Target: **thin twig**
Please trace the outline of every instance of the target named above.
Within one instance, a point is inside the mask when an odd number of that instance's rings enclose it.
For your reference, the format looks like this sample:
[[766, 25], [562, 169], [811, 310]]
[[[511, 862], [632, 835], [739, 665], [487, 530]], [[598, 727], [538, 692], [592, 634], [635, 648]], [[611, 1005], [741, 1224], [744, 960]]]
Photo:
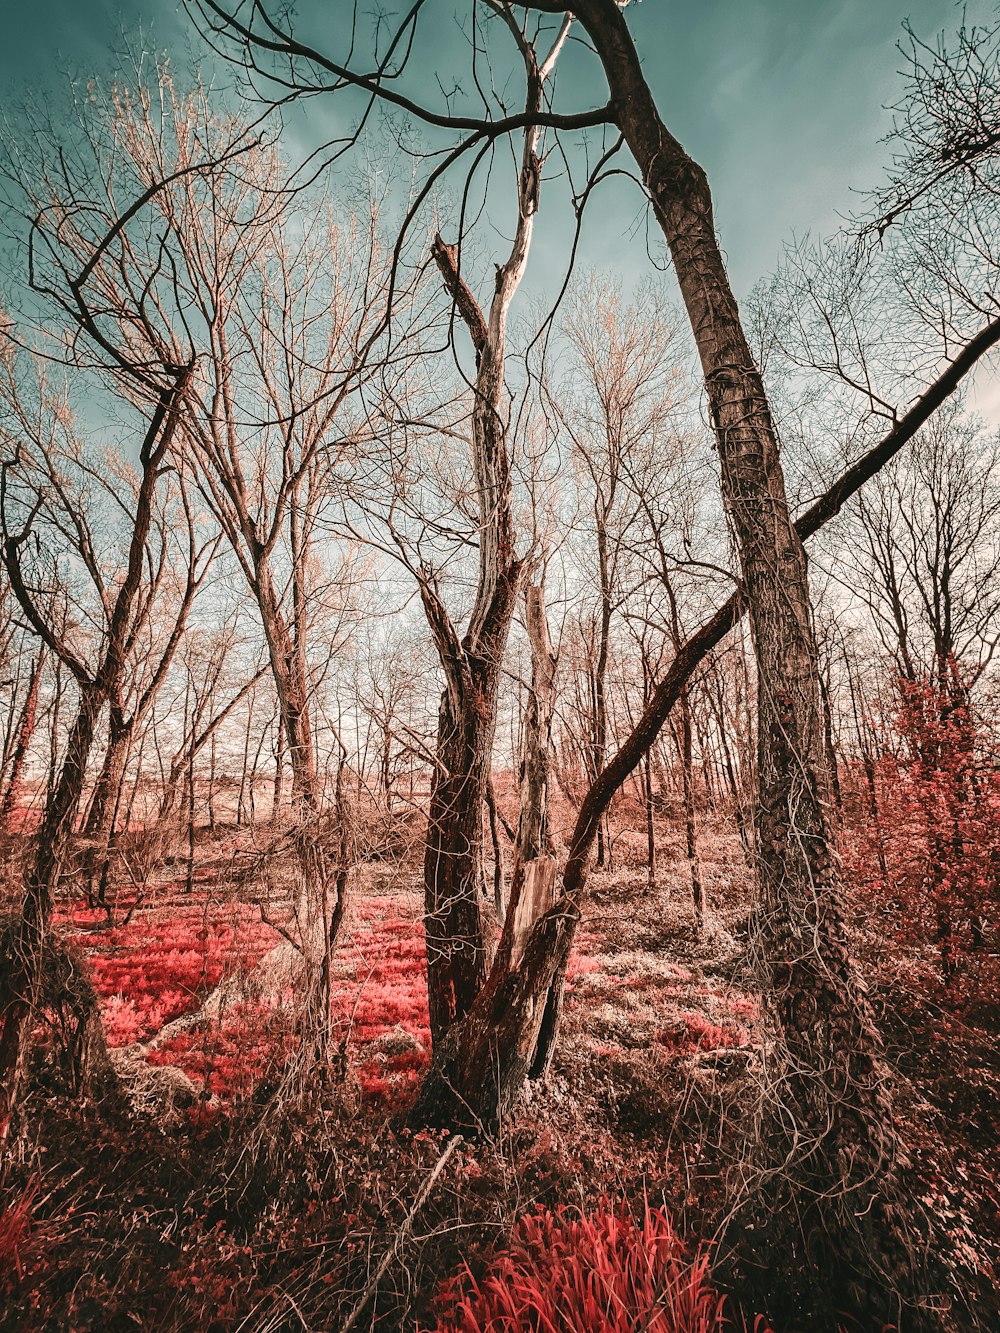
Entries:
[[408, 1214], [397, 1231], [392, 1243], [384, 1255], [371, 1279], [339, 1332], [350, 1333], [367, 1306], [377, 1287], [407, 1236], [417, 1215], [426, 1201], [437, 1179], [455, 1149], [462, 1141], [462, 1135], [453, 1135], [420, 1189]]

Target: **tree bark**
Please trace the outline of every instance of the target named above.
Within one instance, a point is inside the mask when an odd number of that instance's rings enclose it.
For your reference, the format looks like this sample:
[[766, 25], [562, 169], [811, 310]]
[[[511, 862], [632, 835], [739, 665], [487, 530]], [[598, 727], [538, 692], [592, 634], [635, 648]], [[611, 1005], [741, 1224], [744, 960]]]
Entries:
[[18, 727], [6, 789], [0, 814], [0, 829], [9, 830], [11, 817], [17, 809], [21, 799], [26, 758], [36, 728], [39, 691], [46, 650], [42, 648], [35, 659]]
[[549, 814], [549, 796], [551, 736], [555, 699], [556, 658], [549, 635], [543, 583], [530, 585], [525, 591], [525, 618], [531, 654], [531, 684], [524, 720], [524, 745], [521, 767], [519, 819], [509, 902], [499, 950], [506, 966], [518, 966], [534, 923], [551, 907], [558, 893], [556, 855]]

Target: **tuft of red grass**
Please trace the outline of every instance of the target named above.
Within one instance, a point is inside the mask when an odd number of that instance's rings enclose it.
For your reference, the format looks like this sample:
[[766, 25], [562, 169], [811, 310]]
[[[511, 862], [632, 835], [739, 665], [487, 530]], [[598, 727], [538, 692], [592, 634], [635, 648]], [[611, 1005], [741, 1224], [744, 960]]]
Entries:
[[656, 1037], [662, 1045], [683, 1053], [691, 1053], [698, 1050], [708, 1051], [746, 1046], [750, 1038], [747, 1029], [741, 1025], [725, 1021], [721, 1024], [714, 1023], [699, 1011], [689, 1011], [678, 1014], [678, 1026], [662, 1030]]
[[31, 1180], [26, 1186], [18, 1198], [0, 1209], [0, 1290], [10, 1291], [23, 1280], [26, 1272], [37, 1257], [36, 1238], [33, 1233], [33, 1208], [38, 1195], [38, 1180]]
[[522, 1218], [515, 1227], [508, 1250], [498, 1256], [479, 1280], [468, 1267], [443, 1290], [440, 1301], [446, 1312], [433, 1333], [520, 1333], [524, 1330], [573, 1330], [577, 1333], [720, 1333], [726, 1326], [725, 1299], [711, 1288], [707, 1251], [689, 1254], [665, 1210], [647, 1205], [639, 1220], [605, 1200], [592, 1215], [574, 1216], [565, 1208], [543, 1209]]

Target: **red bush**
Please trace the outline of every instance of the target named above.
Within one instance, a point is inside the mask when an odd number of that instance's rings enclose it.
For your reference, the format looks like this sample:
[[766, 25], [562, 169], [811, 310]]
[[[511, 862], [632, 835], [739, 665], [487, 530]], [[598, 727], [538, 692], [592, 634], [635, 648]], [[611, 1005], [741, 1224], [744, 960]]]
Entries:
[[518, 1221], [508, 1250], [497, 1257], [480, 1280], [468, 1268], [443, 1291], [440, 1301], [447, 1311], [434, 1333], [522, 1333], [526, 1330], [570, 1330], [581, 1333], [715, 1333], [725, 1327], [724, 1300], [709, 1285], [708, 1254], [703, 1250], [690, 1257], [665, 1211], [647, 1205], [640, 1222], [608, 1203], [591, 1216], [572, 1217], [566, 1209], [541, 1210]]
[[878, 815], [866, 830], [846, 840], [845, 860], [854, 877], [877, 899], [889, 899], [903, 909], [898, 917], [899, 932], [919, 944], [933, 942], [938, 952], [942, 977], [948, 983], [961, 973], [971, 954], [983, 947], [986, 930], [995, 913], [1000, 879], [1000, 777], [984, 754], [981, 720], [976, 716], [958, 666], [952, 662], [946, 680], [898, 681], [900, 705], [892, 724], [903, 752], [882, 754], [873, 770]]

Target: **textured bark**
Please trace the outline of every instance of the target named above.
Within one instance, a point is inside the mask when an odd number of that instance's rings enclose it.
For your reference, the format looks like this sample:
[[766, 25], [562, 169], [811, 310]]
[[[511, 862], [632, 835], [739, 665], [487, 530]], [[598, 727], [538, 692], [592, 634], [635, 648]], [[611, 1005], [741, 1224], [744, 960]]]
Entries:
[[[479, 512], [479, 565], [476, 592], [468, 627], [461, 640], [445, 609], [431, 571], [421, 571], [419, 590], [446, 680], [441, 702], [424, 865], [425, 913], [430, 1029], [436, 1046], [452, 1025], [467, 1013], [484, 986], [486, 963], [481, 914], [483, 810], [489, 776], [496, 718], [499, 677], [523, 570], [515, 548], [505, 401], [506, 328], [510, 305], [525, 271], [540, 189], [539, 130], [531, 126], [525, 131], [518, 189], [518, 222], [507, 262], [497, 267], [493, 299], [486, 317], [459, 271], [457, 249], [436, 238], [431, 251], [448, 292], [469, 333], [477, 356], [473, 421], [473, 465]], [[544, 84], [569, 29], [565, 22], [543, 65], [518, 30], [512, 28], [526, 65], [528, 113], [540, 110]]]
[[[483, 986], [486, 962], [481, 910], [483, 839], [483, 810], [490, 775], [501, 662], [513, 616], [521, 567], [514, 551], [512, 530], [507, 531], [490, 578], [489, 610], [475, 639], [471, 632], [458, 644], [435, 587], [425, 579], [420, 591], [432, 625], [447, 683], [441, 701], [424, 862], [425, 918], [430, 1023], [434, 1042], [440, 1040], [452, 1023], [466, 1013]], [[509, 509], [509, 484], [499, 508]]]
[[84, 831], [90, 843], [86, 853], [85, 864], [88, 898], [92, 906], [97, 904], [107, 908], [107, 888], [115, 839], [115, 831], [125, 773], [132, 747], [132, 727], [122, 719], [118, 710], [112, 709], [109, 739], [101, 769], [88, 813]]
[[84, 829], [87, 837], [97, 839], [108, 835], [117, 805], [126, 767], [131, 753], [132, 729], [127, 722], [113, 712], [109, 732], [109, 740], [91, 801]]
[[549, 779], [552, 723], [555, 703], [555, 681], [556, 659], [549, 636], [543, 584], [530, 585], [525, 592], [525, 619], [531, 655], [531, 686], [524, 719], [524, 740], [520, 784], [520, 810], [510, 896], [500, 951], [507, 966], [519, 965], [532, 926], [553, 904], [558, 894], [556, 852], [549, 816]]
[[[785, 1168], [806, 1197], [829, 1200], [810, 1207], [804, 1223], [808, 1246], [852, 1262], [881, 1263], [886, 1249], [875, 1241], [899, 1148], [890, 1112], [879, 1036], [848, 950], [830, 817], [831, 789], [825, 755], [818, 661], [803, 544], [790, 516], [777, 440], [763, 383], [749, 348], [718, 244], [707, 177], [662, 123], [644, 78], [623, 14], [613, 0], [583, 0], [575, 7], [603, 62], [620, 128], [642, 174], [669, 249], [702, 366], [710, 418], [717, 444], [724, 504], [736, 543], [758, 672], [758, 918], [767, 996], [786, 1050], [774, 1103], [794, 1125], [798, 1144]], [[851, 1215], [871, 1221], [855, 1224], [873, 1246], [868, 1257], [849, 1233]]]

